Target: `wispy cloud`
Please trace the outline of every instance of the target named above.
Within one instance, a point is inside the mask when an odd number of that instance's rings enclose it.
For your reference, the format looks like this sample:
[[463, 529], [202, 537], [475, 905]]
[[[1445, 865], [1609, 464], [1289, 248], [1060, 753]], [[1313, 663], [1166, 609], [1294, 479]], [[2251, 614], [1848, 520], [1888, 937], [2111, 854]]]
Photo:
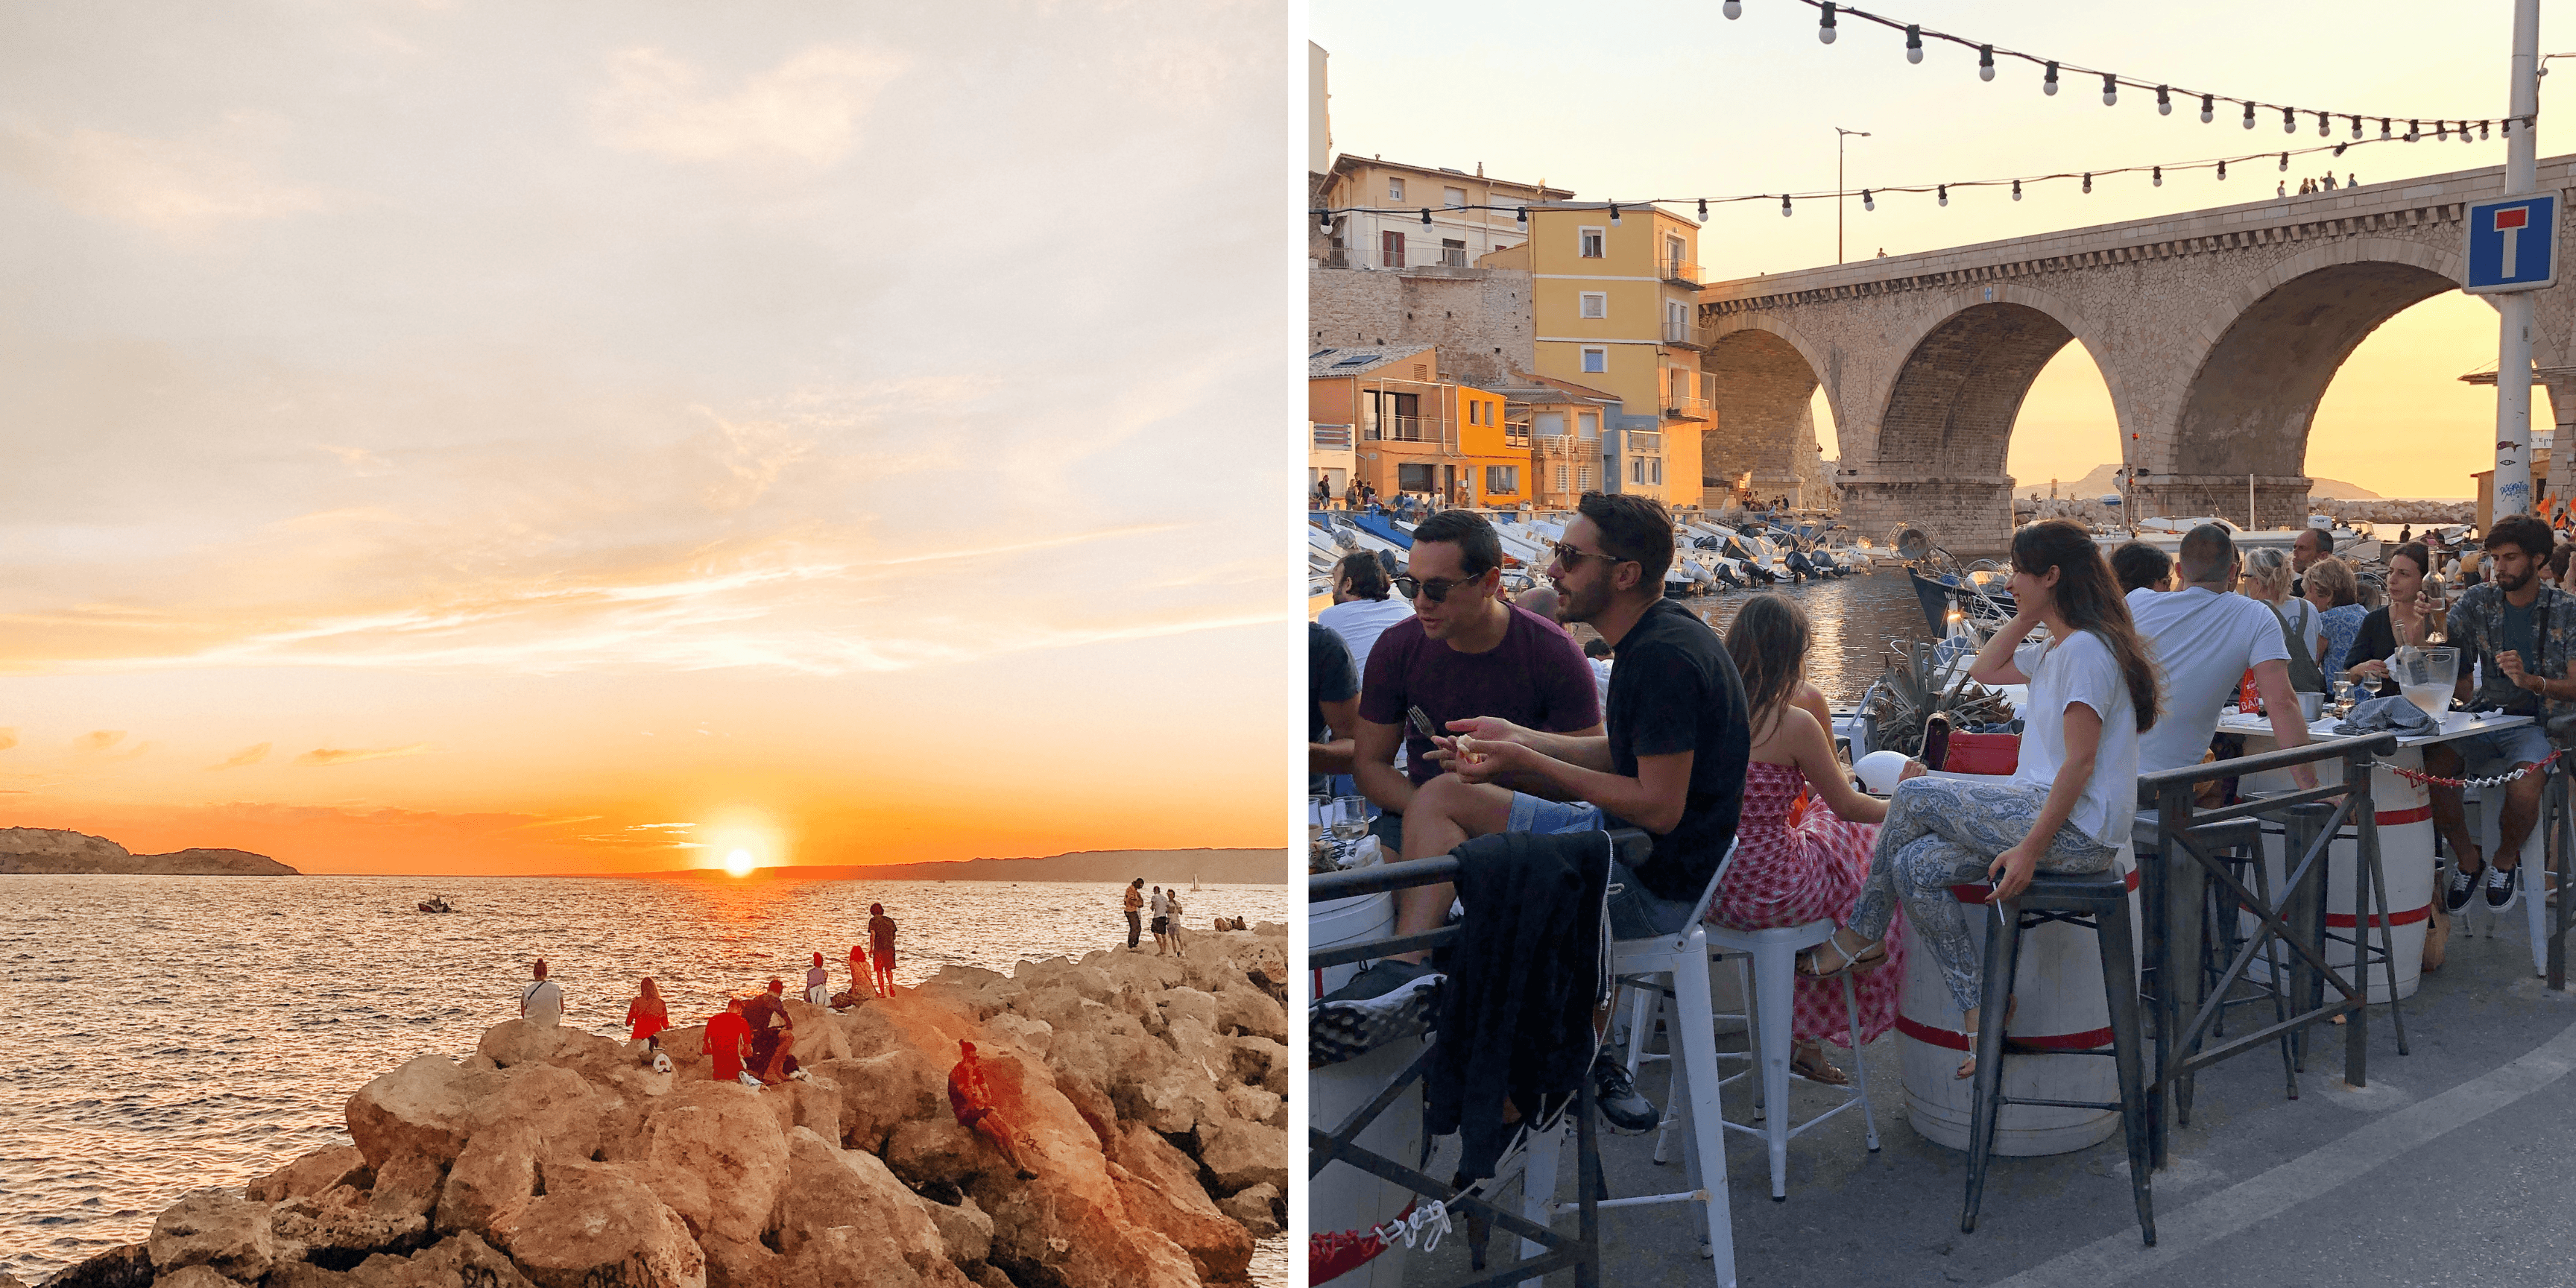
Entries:
[[272, 743], [264, 742], [241, 749], [222, 761], [206, 767], [209, 771], [218, 771], [255, 765], [265, 759], [271, 749]]
[[612, 146], [690, 161], [786, 158], [813, 164], [828, 164], [844, 158], [858, 142], [862, 117], [904, 64], [900, 58], [857, 48], [826, 47], [803, 51], [728, 93], [709, 87], [706, 74], [694, 64], [655, 48], [632, 49], [611, 57], [608, 84], [591, 99], [593, 123]]
[[79, 211], [171, 235], [188, 236], [228, 222], [271, 218], [321, 209], [328, 203], [320, 190], [275, 179], [255, 156], [272, 146], [279, 128], [266, 118], [238, 113], [202, 137], [156, 138], [92, 129], [51, 132], [23, 124], [0, 126], [0, 169]]
[[103, 753], [116, 746], [127, 736], [125, 730], [97, 730], [82, 735], [73, 740], [74, 751], [86, 754]]
[[292, 763], [297, 766], [325, 766], [369, 760], [409, 756], [429, 753], [436, 749], [430, 744], [418, 743], [398, 747], [350, 749], [318, 748], [299, 755]]
[[7, 750], [18, 745], [17, 731], [15, 727], [0, 728], [0, 750]]

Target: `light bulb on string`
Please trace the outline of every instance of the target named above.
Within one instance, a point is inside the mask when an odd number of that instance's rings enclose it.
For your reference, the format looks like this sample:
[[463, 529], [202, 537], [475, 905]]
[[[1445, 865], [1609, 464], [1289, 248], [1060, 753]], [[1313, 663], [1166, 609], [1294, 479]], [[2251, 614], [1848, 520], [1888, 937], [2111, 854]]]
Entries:
[[2244, 104], [2244, 114], [2242, 122], [2243, 128], [2250, 130], [2255, 127], [2255, 105], [2249, 101]]
[[2116, 77], [2111, 74], [2104, 74], [2102, 99], [2105, 106], [2112, 106], [2116, 104], [2117, 98], [2117, 84]]
[[1980, 45], [1980, 57], [1978, 73], [1981, 81], [1992, 82], [1996, 73], [1992, 44]]
[[2201, 106], [2199, 120], [2204, 124], [2211, 124], [2214, 120], [2214, 95], [2204, 94], [2201, 101]]
[[2410, 120], [2410, 127], [2405, 137], [2405, 141], [2411, 142], [2418, 141], [2420, 137], [2420, 120]]
[[1937, 185], [1937, 204], [1944, 209], [1948, 204], [1946, 184]]
[[1723, 16], [1731, 20], [1740, 18], [1742, 10], [1740, 0], [1724, 0], [1722, 7]]
[[2392, 138], [2390, 118], [2380, 118], [2380, 139], [2385, 140]]
[[2279, 157], [2279, 170], [2283, 172], [2287, 172], [2289, 155], [2285, 150]]
[[2153, 167], [2152, 174], [2152, 186], [2161, 187], [2162, 181], [2160, 165]]
[[2022, 190], [2021, 181], [2017, 179], [2013, 181], [2012, 199], [2018, 201], [2022, 199]]
[[2333, 155], [2337, 157], [2341, 157], [2348, 146], [2348, 143], [2337, 143], [2333, 149]]
[[2220, 160], [2217, 165], [2216, 172], [2216, 178], [2222, 182], [2226, 179], [2227, 164], [2225, 160]]
[[1875, 211], [1874, 200], [1870, 190], [1864, 189], [1862, 194], [1864, 201], [1864, 211]]
[[2168, 87], [2160, 85], [2157, 89], [2157, 101], [2159, 115], [2170, 115], [2172, 111]]
[[1317, 210], [1317, 215], [1321, 231], [1329, 234], [1332, 228], [1332, 212], [1328, 210]]
[[1431, 226], [1431, 207], [1425, 205], [1422, 209], [1422, 226], [1427, 228]]
[[2058, 64], [2054, 61], [2047, 62], [2043, 88], [2044, 94], [2054, 96], [2058, 90]]
[[2448, 123], [2444, 121], [2436, 121], [2436, 141], [2448, 141]]
[[1781, 212], [1784, 217], [1788, 217], [1792, 215], [1791, 197], [1784, 193], [1782, 201], [1782, 208]]
[[2479, 137], [2481, 141], [2485, 141], [2490, 137], [2488, 127], [2489, 123], [2481, 120], [2480, 125]]
[[2317, 112], [2318, 122], [2318, 134], [2321, 138], [2330, 136], [2330, 121], [2327, 113]]
[[1920, 64], [1924, 56], [1919, 24], [1909, 24], [1906, 28], [1906, 58], [1909, 64]]
[[1611, 226], [1617, 226], [1621, 225], [1621, 211], [1619, 206], [1615, 201], [1608, 205]]
[[2087, 172], [2082, 175], [2082, 191], [2086, 194], [2090, 194], [2092, 190], [2092, 178], [2091, 173]]
[[2362, 136], [2363, 128], [2361, 119], [2356, 115], [2348, 118], [2351, 124], [2352, 138], [2358, 141]]
[[1708, 204], [1706, 199], [1699, 199], [1697, 205], [1698, 218], [1704, 224], [1708, 218]]
[[1526, 226], [1527, 222], [1527, 212], [1526, 207], [1520, 207], [1516, 209], [1516, 223], [1520, 225]]
[[2285, 133], [2294, 133], [2296, 129], [2295, 109], [2283, 107], [2283, 128]]
[[1819, 42], [1830, 44], [1836, 40], [1836, 5], [1829, 0], [1821, 6], [1821, 21], [1819, 31]]
[[2458, 132], [2461, 142], [2474, 144], [2475, 140], [2470, 133], [2469, 122], [2463, 121]]

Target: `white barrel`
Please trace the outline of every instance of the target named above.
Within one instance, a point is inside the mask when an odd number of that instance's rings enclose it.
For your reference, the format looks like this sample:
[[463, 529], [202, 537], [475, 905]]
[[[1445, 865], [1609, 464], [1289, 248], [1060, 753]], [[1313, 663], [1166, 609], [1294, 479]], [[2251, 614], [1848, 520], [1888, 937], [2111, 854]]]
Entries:
[[[1389, 1043], [1354, 1060], [1310, 1069], [1303, 1081], [1310, 1123], [1330, 1130], [1365, 1105], [1424, 1049], [1421, 1041], [1406, 1039]], [[1404, 1188], [1337, 1161], [1317, 1175], [1309, 1187], [1308, 1230], [1312, 1233], [1363, 1230], [1399, 1215], [1414, 1196]], [[1309, 904], [1309, 951], [1393, 935], [1397, 921], [1394, 894], [1379, 893]], [[1382, 1156], [1411, 1164], [1419, 1160], [1423, 1133], [1421, 1096], [1418, 1089], [1397, 1099], [1358, 1137], [1357, 1144]], [[1402, 1288], [1406, 1257], [1382, 1255], [1332, 1282], [1354, 1288]], [[1353, 965], [1310, 970], [1311, 997], [1319, 998], [1347, 981], [1359, 968]]]
[[[2424, 942], [2434, 899], [2434, 831], [2428, 787], [2391, 771], [2391, 765], [2421, 771], [2421, 750], [2408, 746], [2381, 760], [2372, 774], [2373, 809], [2379, 837], [2388, 927], [2396, 968], [2396, 998], [2413, 997], [2419, 985]], [[2326, 878], [2326, 916], [2329, 933], [2352, 938], [2356, 930], [2353, 904], [2358, 858], [2358, 835], [2349, 824], [2329, 847]], [[2285, 830], [2281, 822], [2263, 821], [2265, 861], [2275, 900], [2281, 897], [2286, 868]], [[2296, 788], [2287, 771], [2272, 771], [2240, 779], [2240, 794], [2288, 792]], [[2348, 975], [2355, 952], [2349, 943], [2329, 940], [2325, 956], [2330, 967]], [[2391, 999], [2387, 971], [2375, 965], [2369, 972], [2367, 1001], [2382, 1005]], [[2315, 765], [2320, 784], [2342, 782], [2342, 761], [2332, 759]], [[2269, 964], [2260, 954], [2248, 967], [2247, 977], [2259, 981], [2269, 980]], [[2380, 930], [2375, 913], [2366, 932], [2375, 950]], [[2241, 919], [2249, 935], [2260, 922], [2247, 913]]]
[[[2095, 932], [2053, 921], [2023, 931], [2013, 994], [2019, 1000], [2006, 1034], [2020, 1049], [2003, 1056], [2003, 1091], [2007, 1097], [2115, 1103], [2120, 1099], [2116, 1063], [2098, 1055], [2023, 1053], [2032, 1047], [2076, 1052], [2111, 1046], [2111, 1030]], [[1974, 1080], [1955, 1078], [1956, 1067], [1970, 1050], [1962, 1020], [1923, 936], [1912, 938], [1897, 1028], [1910, 1121], [1917, 1132], [1937, 1144], [1965, 1150], [1972, 1120]], [[2118, 1111], [2027, 1105], [2004, 1106], [1993, 1141], [1996, 1155], [2038, 1156], [2080, 1151], [2120, 1131]], [[2129, 847], [2122, 846], [2116, 867], [2128, 877], [2133, 958], [2139, 946], [2137, 879]], [[1978, 906], [1970, 936], [1981, 961], [1993, 914]]]

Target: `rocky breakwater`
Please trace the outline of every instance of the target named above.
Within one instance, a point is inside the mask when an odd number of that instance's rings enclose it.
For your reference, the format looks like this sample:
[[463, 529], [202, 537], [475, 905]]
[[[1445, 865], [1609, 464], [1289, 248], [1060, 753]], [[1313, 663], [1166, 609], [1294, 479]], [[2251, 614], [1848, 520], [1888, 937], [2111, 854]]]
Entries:
[[[491, 1288], [780, 1288], [923, 1284], [965, 1288], [1161, 1288], [1245, 1280], [1255, 1238], [1278, 1232], [1286, 1183], [1286, 927], [1267, 923], [1251, 931], [1194, 934], [1177, 957], [1114, 951], [1021, 964], [1010, 975], [953, 966], [920, 986], [837, 1013], [789, 1001], [808, 1078], [762, 1089], [710, 1080], [695, 1026], [663, 1035], [677, 1071], [652, 1073], [617, 1040], [511, 1020], [490, 1028], [467, 1060], [424, 1054], [369, 1082], [345, 1106], [352, 1143], [303, 1155], [243, 1187], [197, 1190], [157, 1217], [149, 1240], [93, 1258], [49, 1280], [47, 1288], [409, 1288], [463, 1283]], [[1021, 1180], [990, 1143], [957, 1124], [945, 1093], [961, 1038], [975, 1042], [997, 1110], [1030, 1141], [1035, 1180]]]

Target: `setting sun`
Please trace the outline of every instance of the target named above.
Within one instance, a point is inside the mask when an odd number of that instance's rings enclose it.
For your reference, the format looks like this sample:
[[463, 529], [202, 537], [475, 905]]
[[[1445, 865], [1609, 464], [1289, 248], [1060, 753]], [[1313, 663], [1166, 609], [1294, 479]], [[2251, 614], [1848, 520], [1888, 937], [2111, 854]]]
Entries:
[[727, 854], [723, 866], [730, 875], [738, 878], [747, 876], [754, 868], [754, 857], [746, 850], [736, 849]]

